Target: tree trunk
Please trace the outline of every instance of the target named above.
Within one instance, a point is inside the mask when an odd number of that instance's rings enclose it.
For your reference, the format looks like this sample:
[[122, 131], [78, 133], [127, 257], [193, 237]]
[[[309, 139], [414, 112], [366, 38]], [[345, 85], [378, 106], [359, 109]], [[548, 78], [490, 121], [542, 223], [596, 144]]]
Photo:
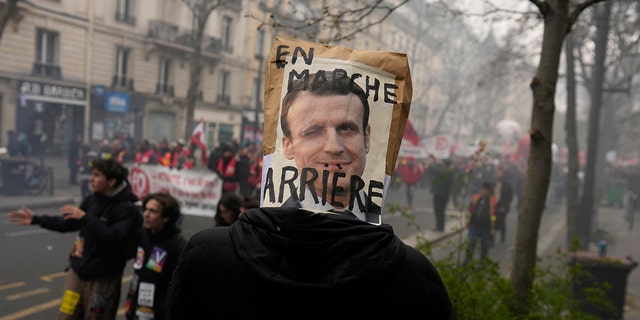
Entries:
[[593, 230], [594, 208], [594, 201], [597, 173], [596, 169], [598, 156], [598, 137], [600, 133], [600, 112], [602, 101], [602, 96], [605, 70], [604, 63], [606, 55], [607, 40], [609, 31], [609, 21], [611, 10], [611, 2], [604, 3], [602, 11], [597, 16], [597, 29], [594, 66], [593, 74], [591, 102], [591, 107], [589, 117], [589, 124], [587, 154], [587, 163], [585, 171], [585, 176], [584, 191], [582, 194], [580, 211], [582, 215], [581, 220], [583, 223], [581, 227], [581, 246], [583, 250], [588, 250]]
[[578, 152], [579, 148], [577, 135], [576, 104], [575, 58], [574, 55], [574, 38], [570, 33], [565, 40], [566, 73], [567, 81], [567, 112], [565, 121], [566, 139], [568, 151], [568, 169], [566, 185], [566, 202], [567, 210], [566, 214], [567, 234], [567, 249], [571, 250], [573, 242], [579, 239], [579, 190], [580, 186], [578, 177], [579, 165]]
[[513, 265], [511, 276], [511, 281], [514, 291], [512, 310], [515, 314], [520, 315], [528, 313], [528, 297], [533, 281], [533, 271], [536, 265], [538, 235], [540, 223], [545, 204], [550, 178], [552, 155], [551, 149], [553, 133], [553, 123], [555, 107], [555, 91], [558, 75], [558, 69], [564, 38], [569, 25], [568, 7], [569, 1], [558, 1], [551, 5], [540, 8], [544, 17], [544, 26], [541, 55], [536, 74], [530, 85], [533, 95], [533, 102], [530, 133], [530, 152], [527, 164], [528, 166], [522, 205], [520, 209], [515, 243]]
[[197, 28], [194, 32], [194, 37], [193, 41], [194, 51], [191, 61], [189, 83], [186, 100], [186, 123], [184, 135], [184, 139], [188, 140], [191, 136], [193, 128], [195, 127], [194, 122], [194, 116], [198, 93], [200, 87], [202, 63], [202, 54], [201, 56], [204, 30], [206, 23], [206, 19], [198, 18], [194, 15], [194, 19], [198, 19]]

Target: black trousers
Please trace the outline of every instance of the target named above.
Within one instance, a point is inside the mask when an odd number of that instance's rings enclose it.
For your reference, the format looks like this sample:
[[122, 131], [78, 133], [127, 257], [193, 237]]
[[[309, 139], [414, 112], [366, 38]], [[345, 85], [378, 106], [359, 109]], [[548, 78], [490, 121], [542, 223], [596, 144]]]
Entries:
[[433, 204], [435, 216], [436, 224], [436, 229], [440, 231], [444, 231], [445, 223], [445, 215], [446, 207], [448, 203], [450, 197], [449, 193], [439, 193], [433, 195]]

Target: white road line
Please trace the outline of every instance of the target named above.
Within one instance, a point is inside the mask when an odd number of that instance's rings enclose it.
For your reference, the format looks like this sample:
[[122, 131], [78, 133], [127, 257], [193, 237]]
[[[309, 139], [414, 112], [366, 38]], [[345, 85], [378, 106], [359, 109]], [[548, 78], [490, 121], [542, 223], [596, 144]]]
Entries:
[[47, 293], [51, 291], [51, 289], [47, 288], [39, 288], [32, 290], [23, 292], [11, 295], [8, 295], [4, 298], [9, 301], [12, 301], [20, 299], [27, 297], [34, 296], [40, 294]]
[[551, 226], [546, 230], [539, 230], [539, 236], [537, 252], [542, 253], [548, 252], [551, 246], [556, 240], [561, 229], [565, 227], [566, 223], [565, 215], [557, 213], [555, 213], [551, 222], [547, 225]]
[[39, 234], [46, 233], [50, 231], [43, 229], [34, 229], [32, 230], [27, 230], [19, 231], [7, 232], [6, 235], [8, 237], [12, 237], [25, 236]]
[[19, 287], [25, 286], [27, 284], [24, 282], [15, 282], [17, 283], [12, 283], [0, 286], [0, 291], [1, 291], [14, 288]]
[[29, 316], [34, 314], [60, 305], [61, 297], [57, 299], [37, 305], [33, 305], [35, 306], [1, 317], [0, 316], [0, 320], [15, 320], [22, 319]]

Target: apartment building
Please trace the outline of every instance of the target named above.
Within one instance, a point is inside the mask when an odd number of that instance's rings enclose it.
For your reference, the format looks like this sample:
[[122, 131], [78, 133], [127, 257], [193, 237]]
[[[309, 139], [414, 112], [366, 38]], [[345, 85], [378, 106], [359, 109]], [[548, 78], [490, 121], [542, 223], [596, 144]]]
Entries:
[[[82, 133], [86, 142], [96, 145], [123, 132], [138, 141], [143, 138], [155, 141], [165, 138], [172, 142], [189, 132], [187, 97], [191, 73], [191, 62], [195, 51], [194, 34], [196, 23], [193, 10], [180, 0], [126, 0], [104, 1], [80, 0], [33, 0], [19, 2], [18, 13], [10, 18], [0, 43], [0, 141], [5, 146], [7, 130], [25, 132], [32, 143], [35, 152], [62, 153], [75, 133]], [[268, 44], [264, 32], [248, 28], [241, 1], [219, 1], [220, 5], [212, 10], [204, 27], [201, 56], [200, 81], [191, 123], [204, 120], [209, 149], [221, 141], [253, 139], [259, 138], [259, 130], [244, 133], [245, 125], [259, 123], [259, 66]], [[257, 48], [256, 43], [262, 43], [262, 48]]]

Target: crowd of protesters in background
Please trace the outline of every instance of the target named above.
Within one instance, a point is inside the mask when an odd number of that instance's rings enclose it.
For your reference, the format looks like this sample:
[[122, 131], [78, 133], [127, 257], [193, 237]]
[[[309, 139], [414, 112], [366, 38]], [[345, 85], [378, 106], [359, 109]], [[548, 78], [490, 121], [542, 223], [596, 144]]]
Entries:
[[215, 147], [211, 151], [206, 157], [206, 162], [198, 163], [198, 158], [196, 152], [205, 152], [195, 145], [180, 138], [171, 142], [164, 138], [156, 142], [144, 139], [136, 143], [128, 134], [118, 134], [113, 140], [104, 139], [95, 150], [88, 144], [82, 144], [82, 138], [73, 141], [79, 145], [70, 150], [68, 157], [70, 177], [70, 183], [75, 184], [79, 182], [83, 198], [91, 193], [89, 186], [88, 179], [91, 173], [91, 163], [96, 159], [113, 159], [122, 164], [153, 165], [164, 166], [176, 170], [207, 169], [218, 174], [223, 182], [223, 194], [232, 194], [240, 196], [249, 208], [259, 202], [259, 195], [262, 172], [262, 152], [257, 144], [250, 142], [242, 145], [236, 141], [226, 141]]
[[433, 194], [433, 210], [436, 217], [436, 224], [432, 229], [438, 232], [443, 232], [446, 219], [445, 211], [450, 202], [456, 208], [466, 208], [470, 203], [473, 195], [479, 191], [484, 183], [488, 183], [494, 186], [493, 192], [500, 201], [497, 214], [498, 218], [496, 227], [502, 241], [506, 232], [506, 226], [504, 222], [508, 213], [519, 209], [521, 193], [524, 185], [524, 171], [508, 159], [501, 159], [497, 157], [487, 157], [475, 160], [469, 157], [453, 156], [443, 160], [431, 155], [425, 159], [409, 157], [399, 157], [390, 188], [394, 189], [403, 188], [407, 190], [405, 209], [409, 210], [413, 209], [413, 199], [429, 193]]

